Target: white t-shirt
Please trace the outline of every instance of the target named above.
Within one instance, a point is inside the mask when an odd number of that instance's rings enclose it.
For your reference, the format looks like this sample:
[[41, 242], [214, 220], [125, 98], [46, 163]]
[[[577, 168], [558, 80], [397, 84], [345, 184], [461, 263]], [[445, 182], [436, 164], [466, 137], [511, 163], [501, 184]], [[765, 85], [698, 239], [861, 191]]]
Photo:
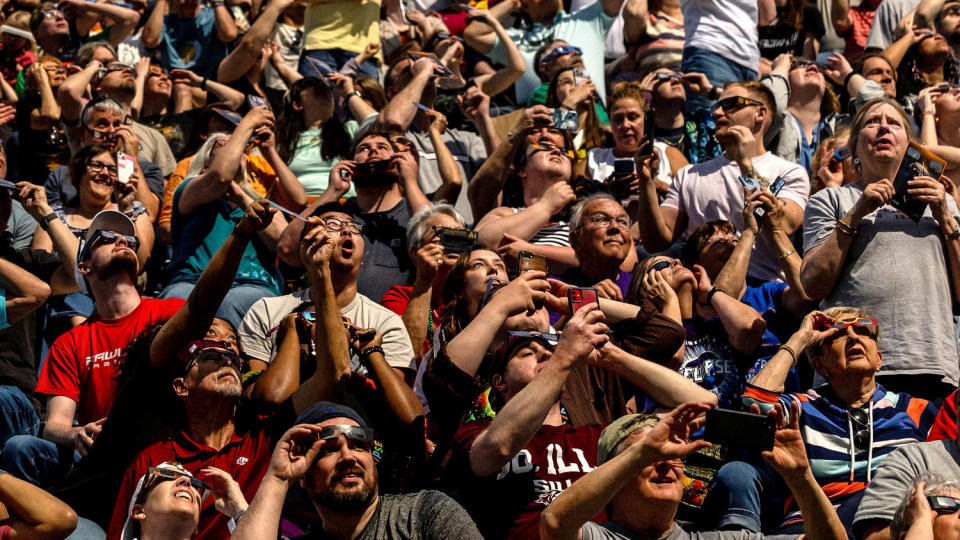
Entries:
[[[238, 334], [243, 351], [252, 358], [270, 363], [277, 353], [276, 330], [283, 318], [305, 303], [311, 303], [309, 290], [302, 290], [292, 294], [262, 299], [253, 304], [241, 322]], [[341, 309], [341, 314], [346, 317], [359, 328], [374, 328], [380, 333], [386, 361], [391, 366], [396, 368], [416, 370], [412, 346], [408, 333], [399, 316], [368, 298], [358, 293], [348, 305]], [[360, 369], [359, 359], [354, 355], [351, 359], [351, 368], [363, 374], [365, 369]]]
[[756, 0], [682, 0], [685, 35], [685, 46], [699, 48], [718, 54], [731, 61], [753, 70], [758, 70], [759, 61], [758, 6]]
[[[709, 161], [686, 166], [679, 171], [661, 206], [677, 209], [688, 217], [688, 224], [684, 236], [689, 236], [704, 222], [715, 220], [727, 220], [732, 222], [739, 231], [743, 230], [743, 213], [744, 204], [743, 187], [739, 180], [740, 170], [736, 163], [721, 155]], [[768, 152], [751, 160], [759, 176], [765, 177], [772, 183], [778, 175], [785, 180], [785, 184], [777, 198], [793, 201], [804, 209], [809, 196], [810, 185], [807, 173], [803, 167]], [[748, 276], [765, 281], [783, 279], [778, 259], [780, 254], [764, 235], [758, 235], [748, 270]]]
[[[616, 158], [613, 152], [614, 148], [595, 148], [587, 151], [587, 176], [592, 179], [599, 182], [603, 182], [614, 174], [614, 161]], [[666, 156], [666, 143], [659, 141], [654, 141], [654, 150], [658, 153], [660, 160], [660, 165], [656, 178], [670, 185], [673, 180], [670, 164]]]

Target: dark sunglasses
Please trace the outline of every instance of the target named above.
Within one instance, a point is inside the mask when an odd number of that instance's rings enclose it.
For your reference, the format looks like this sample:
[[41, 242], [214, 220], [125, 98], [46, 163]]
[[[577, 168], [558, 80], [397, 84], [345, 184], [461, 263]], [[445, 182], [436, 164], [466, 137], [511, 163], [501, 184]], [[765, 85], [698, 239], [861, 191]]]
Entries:
[[954, 498], [955, 497], [932, 495], [934, 496], [927, 496], [928, 503], [930, 504], [931, 509], [935, 511], [939, 514], [952, 514], [960, 510], [960, 499]]
[[871, 438], [872, 428], [868, 414], [864, 409], [857, 408], [847, 410], [850, 419], [856, 424], [854, 431], [854, 444], [857, 449], [866, 449], [870, 446]]
[[711, 108], [711, 113], [716, 114], [718, 109], [722, 109], [724, 113], [728, 113], [733, 112], [748, 106], [763, 106], [762, 102], [750, 98], [739, 96], [733, 96], [715, 102]]
[[654, 81], [661, 82], [666, 80], [675, 79], [679, 80], [681, 77], [679, 73], [675, 72], [656, 72], [654, 75]]
[[101, 244], [115, 244], [121, 237], [135, 253], [140, 245], [139, 239], [135, 236], [125, 235], [110, 231], [102, 230], [97, 230], [91, 238], [86, 244], [81, 255], [80, 260], [84, 260], [93, 250]]
[[211, 486], [202, 480], [191, 475], [185, 472], [174, 469], [150, 467], [147, 473], [151, 475], [151, 480], [156, 478], [162, 481], [176, 480], [181, 477], [185, 477], [189, 478], [191, 486], [202, 491], [211, 489]]
[[648, 273], [659, 271], [661, 271], [670, 267], [674, 264], [672, 260], [665, 260], [655, 263], [648, 271]]
[[556, 145], [544, 142], [540, 143], [533, 143], [527, 148], [526, 155], [528, 157], [536, 152], [543, 151], [551, 152], [556, 151], [572, 159], [576, 156], [573, 151]]
[[[210, 360], [218, 362], [226, 358], [232, 367], [239, 373], [242, 367], [242, 360], [239, 356], [228, 349], [227, 350], [212, 348], [205, 348], [199, 350], [188, 362], [185, 367], [184, 373], [189, 372], [193, 365], [201, 362]], [[228, 347], [227, 343], [222, 343], [223, 347]]]
[[582, 49], [579, 47], [568, 45], [560, 45], [540, 60], [540, 66], [557, 58], [568, 54], [575, 53], [582, 55]]

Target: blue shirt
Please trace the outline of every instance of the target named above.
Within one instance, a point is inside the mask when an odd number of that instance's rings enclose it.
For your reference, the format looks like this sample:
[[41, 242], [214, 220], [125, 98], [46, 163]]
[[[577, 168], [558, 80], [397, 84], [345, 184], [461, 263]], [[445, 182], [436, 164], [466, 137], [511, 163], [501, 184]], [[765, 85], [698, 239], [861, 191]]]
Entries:
[[213, 8], [203, 6], [195, 19], [183, 19], [175, 14], [169, 14], [164, 18], [163, 37], [161, 47], [164, 65], [169, 69], [188, 69], [203, 77], [215, 79], [219, 64], [228, 55], [228, 46], [216, 36], [215, 19], [215, 12]]
[[[186, 215], [179, 212], [179, 201], [186, 186], [195, 178], [188, 178], [179, 185], [174, 193], [171, 223], [171, 233], [173, 249], [170, 283], [197, 281], [215, 253], [227, 239], [244, 213], [243, 209], [232, 205], [223, 197], [201, 206], [191, 213]], [[235, 279], [235, 283], [258, 285], [272, 290], [277, 295], [281, 294], [282, 278], [274, 263], [276, 255], [268, 251], [259, 240], [255, 239], [246, 245]]]
[[[781, 315], [783, 294], [789, 285], [783, 282], [767, 282], [758, 287], [748, 286], [740, 302], [748, 305], [760, 313], [766, 324], [766, 328], [762, 337], [760, 345], [754, 353], [756, 360], [748, 370], [746, 377], [746, 382], [753, 379], [776, 352], [780, 345], [786, 342], [796, 329], [796, 325], [786, 313]], [[785, 382], [785, 391], [792, 392], [800, 390], [800, 382], [795, 368], [791, 368], [790, 372]]]

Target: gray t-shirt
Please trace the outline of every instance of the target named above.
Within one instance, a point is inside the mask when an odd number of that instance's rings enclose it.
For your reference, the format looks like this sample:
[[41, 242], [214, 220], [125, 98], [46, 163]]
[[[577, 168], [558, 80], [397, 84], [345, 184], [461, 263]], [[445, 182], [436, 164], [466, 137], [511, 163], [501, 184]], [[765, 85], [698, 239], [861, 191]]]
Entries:
[[[864, 218], [849, 250], [840, 275], [832, 291], [821, 303], [821, 309], [837, 306], [860, 306], [879, 321], [883, 337], [878, 345], [883, 356], [882, 374], [932, 374], [941, 376], [946, 383], [956, 385], [960, 376], [953, 321], [949, 279], [942, 233], [928, 208], [918, 224], [890, 206], [884, 206]], [[850, 184], [842, 187], [824, 189], [810, 198], [806, 206], [803, 230], [805, 252], [825, 241], [841, 218], [855, 205], [864, 190], [860, 185]], [[956, 218], [958, 210], [952, 198], [947, 197], [950, 211]]]
[[900, 446], [886, 457], [865, 493], [859, 505], [854, 521], [854, 528], [859, 534], [866, 521], [878, 519], [888, 522], [892, 520], [899, 505], [924, 472], [933, 471], [948, 480], [960, 483], [960, 450], [955, 439], [928, 442], [921, 442]]
[[[487, 158], [487, 153], [481, 138], [475, 133], [452, 129], [446, 129], [440, 137], [451, 152], [459, 167], [463, 182], [457, 201], [449, 201], [470, 225], [474, 222], [472, 211], [467, 194], [469, 181], [476, 173]], [[412, 128], [404, 134], [419, 151], [419, 183], [423, 192], [429, 195], [439, 189], [443, 182], [438, 165], [436, 151], [428, 133]]]
[[767, 535], [743, 530], [688, 532], [681, 528], [680, 524], [675, 524], [669, 533], [661, 539], [634, 533], [611, 521], [599, 524], [587, 521], [582, 528], [582, 540], [762, 540], [795, 540], [798, 535]]
[[[482, 540], [482, 536], [470, 516], [458, 503], [448, 496], [438, 491], [428, 490], [415, 493], [400, 495], [381, 495], [376, 509], [370, 520], [354, 540], [405, 540], [428, 539], [444, 540], [451, 539]], [[303, 540], [332, 538], [317, 527], [308, 534], [298, 538]]]
[[919, 5], [919, 0], [883, 0], [876, 10], [865, 49], [887, 49], [894, 41], [894, 33], [898, 22]]

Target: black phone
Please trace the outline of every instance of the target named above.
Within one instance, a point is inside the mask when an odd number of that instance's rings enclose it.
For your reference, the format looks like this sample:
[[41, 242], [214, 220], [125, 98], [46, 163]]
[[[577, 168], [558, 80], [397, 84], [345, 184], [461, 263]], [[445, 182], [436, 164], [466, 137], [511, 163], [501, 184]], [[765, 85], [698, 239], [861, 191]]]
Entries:
[[438, 227], [438, 234], [441, 246], [443, 247], [445, 253], [455, 253], [460, 254], [464, 253], [475, 246], [478, 242], [478, 233], [467, 229], [444, 227]]
[[898, 168], [893, 184], [895, 192], [890, 204], [915, 222], [919, 222], [928, 205], [926, 202], [918, 201], [908, 194], [909, 187], [908, 182], [918, 176], [929, 176], [939, 181], [945, 167], [946, 163], [943, 159], [914, 142], [910, 141]]
[[644, 149], [644, 155], [650, 155], [653, 151], [653, 144], [654, 138], [653, 138], [655, 118], [655, 111], [652, 106], [645, 112], [644, 121], [644, 134], [641, 143], [638, 147]]
[[704, 435], [704, 439], [713, 443], [744, 450], [761, 451], [768, 451], [773, 449], [776, 429], [775, 421], [772, 417], [745, 412], [715, 408], [707, 411]]
[[[785, 180], [781, 177], [777, 176], [770, 188], [771, 193], [776, 196], [781, 191], [785, 184]], [[758, 206], [754, 211], [754, 216], [759, 226], [763, 217], [766, 215], [766, 209], [762, 206]]]
[[355, 185], [362, 186], [384, 186], [392, 184], [398, 180], [398, 175], [395, 162], [391, 159], [371, 161], [356, 164], [354, 173], [351, 180]]
[[614, 171], [613, 176], [617, 178], [629, 176], [636, 172], [636, 164], [634, 159], [626, 158], [618, 158], [614, 160]]

